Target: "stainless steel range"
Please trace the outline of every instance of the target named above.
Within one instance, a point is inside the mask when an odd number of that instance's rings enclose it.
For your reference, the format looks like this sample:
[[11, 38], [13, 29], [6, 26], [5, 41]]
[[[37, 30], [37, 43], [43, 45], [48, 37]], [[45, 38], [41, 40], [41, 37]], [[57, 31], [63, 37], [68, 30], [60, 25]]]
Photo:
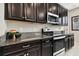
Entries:
[[61, 35], [62, 36], [54, 37], [53, 40], [53, 56], [64, 56], [65, 54], [65, 36]]
[[49, 35], [50, 37], [50, 35], [54, 36], [53, 41], [53, 48], [52, 46], [53, 50], [52, 53], [53, 51], [53, 56], [64, 56], [65, 54], [65, 38], [64, 31], [51, 31], [47, 30], [49, 31], [43, 31], [44, 36], [45, 35]]

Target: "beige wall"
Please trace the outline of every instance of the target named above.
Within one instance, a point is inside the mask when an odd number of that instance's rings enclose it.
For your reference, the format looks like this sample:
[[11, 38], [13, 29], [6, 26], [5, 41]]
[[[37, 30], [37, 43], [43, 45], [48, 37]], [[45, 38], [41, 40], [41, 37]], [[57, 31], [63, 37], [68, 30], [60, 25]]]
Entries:
[[79, 8], [75, 8], [77, 9], [74, 9], [70, 11], [69, 12], [68, 17], [69, 15], [69, 25], [68, 29], [69, 27], [69, 32], [72, 33], [74, 33], [75, 37], [75, 42], [78, 43], [79, 43], [79, 31], [72, 31], [71, 28], [71, 17], [74, 16], [75, 16], [79, 15]]
[[6, 30], [6, 27], [4, 19], [4, 4], [2, 3], [0, 3], [0, 37], [2, 34], [3, 36]]

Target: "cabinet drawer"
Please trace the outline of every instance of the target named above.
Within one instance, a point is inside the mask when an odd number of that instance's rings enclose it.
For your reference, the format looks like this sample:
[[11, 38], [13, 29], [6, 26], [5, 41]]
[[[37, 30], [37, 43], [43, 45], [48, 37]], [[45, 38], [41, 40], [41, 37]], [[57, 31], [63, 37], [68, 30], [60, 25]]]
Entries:
[[28, 45], [28, 43], [18, 43], [20, 44], [11, 45], [3, 47], [3, 53], [6, 54], [13, 53], [23, 49], [23, 46]]
[[3, 55], [7, 56], [24, 56], [26, 52], [26, 50], [21, 50], [23, 51], [19, 51], [12, 53], [7, 53]]
[[23, 51], [21, 50], [26, 50], [36, 45], [39, 45], [40, 41], [31, 41], [29, 42], [28, 42], [16, 44], [3, 47], [3, 51], [4, 55], [11, 54], [12, 54], [16, 52]]

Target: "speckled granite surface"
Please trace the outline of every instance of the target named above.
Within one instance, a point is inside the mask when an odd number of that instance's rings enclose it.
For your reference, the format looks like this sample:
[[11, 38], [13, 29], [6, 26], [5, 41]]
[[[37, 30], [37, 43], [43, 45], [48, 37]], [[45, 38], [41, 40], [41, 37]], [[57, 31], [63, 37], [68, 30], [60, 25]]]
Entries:
[[[46, 35], [41, 35], [41, 33], [22, 33], [21, 37], [19, 39], [16, 39], [16, 41], [14, 41], [11, 39], [11, 40], [6, 40], [6, 36], [5, 35], [4, 36], [0, 38], [0, 47], [2, 47], [2, 46], [7, 46], [7, 45], [18, 44], [18, 43], [28, 42], [28, 41], [33, 41], [33, 40], [42, 40], [46, 38], [53, 38], [53, 37], [56, 37], [61, 35], [54, 35], [54, 36], [46, 36]], [[65, 35], [68, 35], [68, 34], [65, 34]], [[64, 35], [64, 34], [63, 35]]]
[[5, 36], [1, 38], [0, 39], [0, 47], [9, 45], [21, 43], [30, 41], [37, 40], [41, 40], [47, 38], [52, 38], [54, 36], [47, 36], [43, 35], [43, 36], [39, 34], [31, 33], [22, 33], [22, 36], [18, 39], [15, 40], [17, 41], [13, 41], [12, 39], [9, 40], [8, 38], [7, 41]]

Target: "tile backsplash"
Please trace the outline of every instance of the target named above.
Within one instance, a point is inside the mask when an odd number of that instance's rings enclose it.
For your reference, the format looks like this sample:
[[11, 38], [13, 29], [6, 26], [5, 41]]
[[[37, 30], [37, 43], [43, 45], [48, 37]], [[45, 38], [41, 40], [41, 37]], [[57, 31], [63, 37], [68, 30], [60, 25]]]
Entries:
[[10, 20], [6, 20], [7, 27], [7, 31], [8, 31], [13, 28], [15, 28], [17, 31], [22, 32], [40, 32], [42, 28], [45, 28], [46, 27], [56, 31], [57, 29], [57, 31], [61, 30], [59, 31], [64, 30], [64, 27], [62, 26], [56, 26], [48, 24], [43, 24], [30, 22], [17, 21]]

